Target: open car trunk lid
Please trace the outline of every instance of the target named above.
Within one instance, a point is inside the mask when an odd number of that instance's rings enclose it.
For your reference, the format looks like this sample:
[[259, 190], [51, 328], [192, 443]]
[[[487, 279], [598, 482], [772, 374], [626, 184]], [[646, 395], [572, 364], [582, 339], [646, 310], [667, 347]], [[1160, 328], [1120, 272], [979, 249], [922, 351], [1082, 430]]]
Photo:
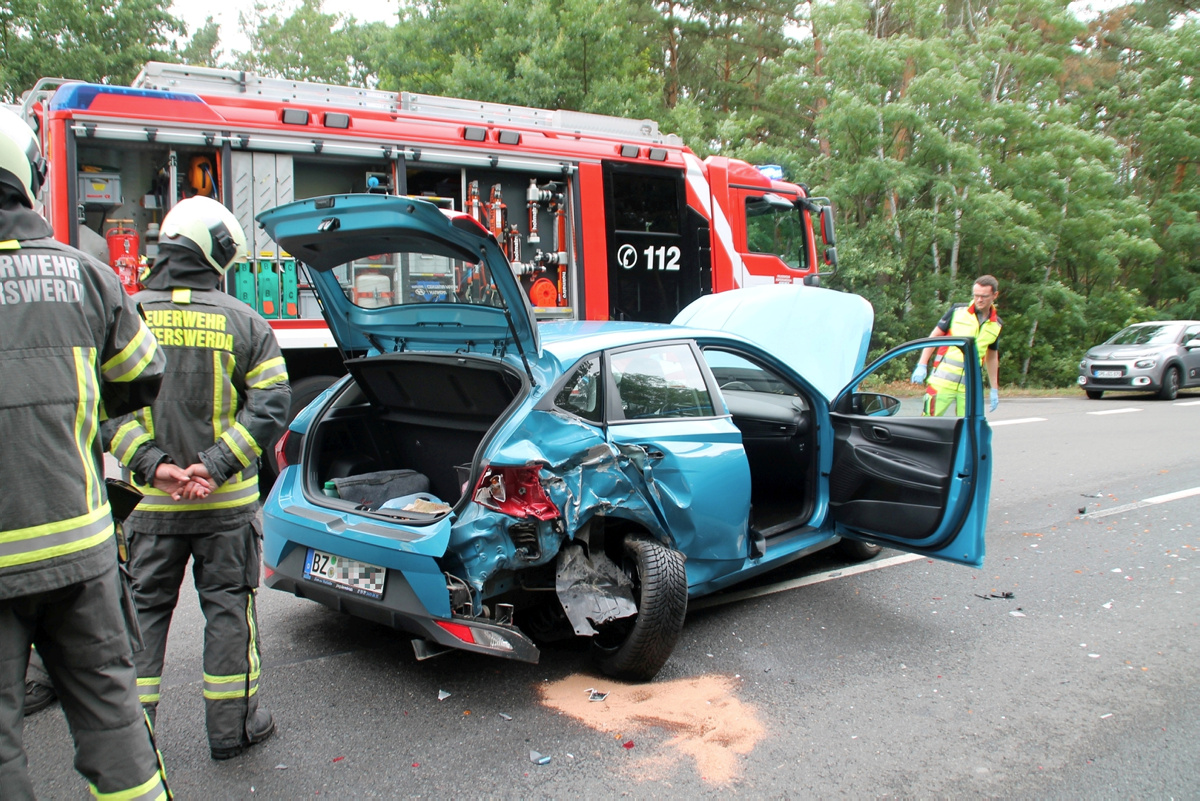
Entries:
[[531, 306], [493, 236], [468, 214], [445, 211], [424, 200], [388, 195], [361, 194], [328, 196], [294, 202], [263, 212], [256, 219], [283, 249], [303, 262], [309, 269], [333, 335], [343, 350], [364, 351], [373, 348], [383, 351], [418, 350], [471, 352], [500, 355], [513, 345], [525, 360], [539, 352], [538, 330]]

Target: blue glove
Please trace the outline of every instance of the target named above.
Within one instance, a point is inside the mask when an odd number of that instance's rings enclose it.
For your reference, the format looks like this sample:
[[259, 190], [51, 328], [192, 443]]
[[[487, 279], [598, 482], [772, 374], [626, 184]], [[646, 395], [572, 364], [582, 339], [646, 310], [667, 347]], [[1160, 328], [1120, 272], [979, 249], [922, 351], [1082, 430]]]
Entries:
[[989, 392], [989, 412], [993, 412], [997, 409], [999, 402], [998, 389], [992, 388]]
[[910, 381], [915, 384], [922, 384], [926, 381], [927, 375], [927, 367], [923, 364], [918, 364], [912, 374]]

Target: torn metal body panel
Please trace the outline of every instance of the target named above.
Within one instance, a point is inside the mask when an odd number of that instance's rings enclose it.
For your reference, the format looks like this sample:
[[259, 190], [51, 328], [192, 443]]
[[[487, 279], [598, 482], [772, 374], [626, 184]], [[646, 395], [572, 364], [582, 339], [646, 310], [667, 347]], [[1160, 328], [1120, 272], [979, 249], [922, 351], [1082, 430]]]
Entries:
[[599, 551], [589, 553], [581, 543], [573, 542], [562, 548], [559, 553], [556, 575], [556, 593], [577, 636], [594, 636], [597, 632], [594, 626], [601, 626], [614, 620], [631, 617], [638, 614], [632, 582], [611, 559]]

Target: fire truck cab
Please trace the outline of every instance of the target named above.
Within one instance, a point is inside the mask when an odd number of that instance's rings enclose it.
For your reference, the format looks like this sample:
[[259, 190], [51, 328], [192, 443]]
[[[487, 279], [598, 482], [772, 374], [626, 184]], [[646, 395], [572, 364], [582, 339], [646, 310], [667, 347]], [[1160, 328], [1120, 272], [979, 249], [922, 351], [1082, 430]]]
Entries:
[[[541, 318], [671, 320], [682, 307], [703, 294], [761, 283], [812, 282], [823, 264], [837, 264], [830, 203], [744, 162], [722, 157], [697, 158], [676, 136], [662, 133], [654, 121], [264, 78], [252, 73], [151, 62], [130, 87], [43, 80], [25, 99], [25, 110], [38, 126], [51, 172], [42, 198], [58, 238], [77, 246], [95, 245], [135, 292], [139, 264], [155, 258], [158, 224], [176, 201], [197, 194], [217, 198], [234, 211], [252, 241], [252, 258], [231, 268], [225, 289], [261, 312], [277, 333], [293, 381], [313, 378], [309, 393], [345, 372], [303, 265], [281, 250], [253, 221], [261, 211], [293, 200], [345, 193], [374, 192], [421, 196], [447, 208], [468, 211], [495, 234]], [[346, 264], [336, 272], [343, 290], [361, 305], [388, 305], [400, 297], [444, 301], [454, 290], [471, 291], [470, 276], [452, 274], [444, 258], [400, 264], [380, 255]], [[824, 241], [816, 242], [814, 220]]]

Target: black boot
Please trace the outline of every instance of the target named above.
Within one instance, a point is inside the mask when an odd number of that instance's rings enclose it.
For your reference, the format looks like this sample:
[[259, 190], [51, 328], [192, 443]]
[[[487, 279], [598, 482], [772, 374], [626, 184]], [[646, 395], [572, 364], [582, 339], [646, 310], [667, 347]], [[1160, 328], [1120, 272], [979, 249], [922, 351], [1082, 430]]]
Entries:
[[29, 716], [50, 706], [57, 700], [57, 695], [52, 686], [32, 681], [27, 681], [25, 687], [24, 715]]
[[251, 736], [235, 746], [219, 747], [211, 747], [211, 757], [215, 760], [225, 760], [239, 756], [252, 746], [264, 742], [274, 734], [276, 727], [272, 715], [267, 711], [261, 708], [256, 711], [254, 720], [248, 728], [252, 732]]

